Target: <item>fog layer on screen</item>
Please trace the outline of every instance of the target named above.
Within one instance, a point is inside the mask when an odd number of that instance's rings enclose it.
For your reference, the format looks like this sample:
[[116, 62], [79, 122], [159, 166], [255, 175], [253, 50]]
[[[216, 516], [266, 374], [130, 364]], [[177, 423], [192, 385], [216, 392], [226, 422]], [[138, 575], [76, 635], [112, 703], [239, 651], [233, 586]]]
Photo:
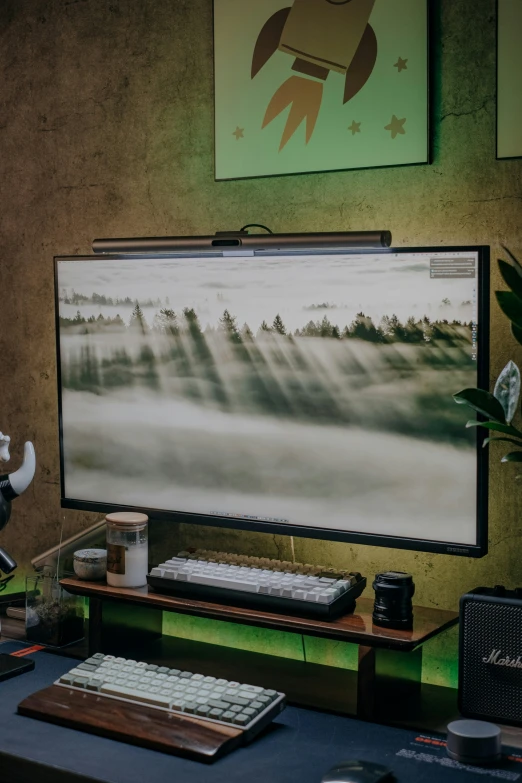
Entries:
[[327, 255], [256, 258], [177, 258], [64, 260], [58, 266], [65, 497], [70, 499], [282, 522], [295, 525], [471, 544], [476, 542], [476, 456], [474, 431], [464, 428], [468, 414], [452, 400], [452, 393], [478, 383], [472, 336], [475, 302], [475, 279], [431, 279], [429, 255]]

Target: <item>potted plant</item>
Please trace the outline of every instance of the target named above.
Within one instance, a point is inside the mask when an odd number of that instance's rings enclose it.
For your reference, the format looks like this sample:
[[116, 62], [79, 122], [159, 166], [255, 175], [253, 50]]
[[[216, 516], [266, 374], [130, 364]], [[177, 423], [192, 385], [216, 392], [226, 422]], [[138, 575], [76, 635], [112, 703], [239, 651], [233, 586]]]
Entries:
[[[483, 445], [496, 441], [510, 443], [521, 450], [510, 451], [502, 457], [502, 462], [522, 462], [522, 436], [522, 431], [512, 425], [521, 391], [521, 375], [518, 367], [511, 359], [499, 375], [492, 394], [484, 390], [472, 388], [465, 389], [453, 395], [456, 403], [466, 405], [487, 418], [487, 420], [469, 420], [466, 427], [482, 427], [495, 433], [485, 439]], [[511, 322], [511, 330], [518, 343], [522, 345], [522, 266], [510, 251], [503, 247], [512, 263], [499, 259], [498, 264], [501, 275], [509, 290], [505, 291], [496, 291], [496, 299], [501, 309]]]
[[61, 647], [82, 639], [84, 634], [83, 600], [78, 596], [70, 594], [60, 586], [57, 574], [46, 573], [26, 577], [26, 639], [31, 642], [54, 647]]

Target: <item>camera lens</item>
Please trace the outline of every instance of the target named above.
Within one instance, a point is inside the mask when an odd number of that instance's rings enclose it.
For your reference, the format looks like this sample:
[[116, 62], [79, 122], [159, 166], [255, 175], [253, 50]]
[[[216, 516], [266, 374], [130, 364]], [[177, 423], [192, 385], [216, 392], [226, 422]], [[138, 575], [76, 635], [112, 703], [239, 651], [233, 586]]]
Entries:
[[377, 574], [372, 585], [375, 591], [375, 599], [372, 620], [375, 625], [396, 629], [411, 629], [413, 622], [412, 600], [415, 590], [412, 575], [405, 572], [389, 571]]

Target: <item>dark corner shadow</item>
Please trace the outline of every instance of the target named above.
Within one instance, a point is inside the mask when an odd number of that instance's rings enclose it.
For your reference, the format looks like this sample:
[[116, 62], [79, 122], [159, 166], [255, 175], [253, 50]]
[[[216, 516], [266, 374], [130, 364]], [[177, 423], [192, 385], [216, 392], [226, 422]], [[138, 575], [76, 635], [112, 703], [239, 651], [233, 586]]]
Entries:
[[264, 728], [257, 736], [251, 744], [251, 745], [255, 745], [262, 739], [271, 735], [276, 734], [282, 736], [285, 731], [289, 732], [293, 730], [294, 727], [282, 723], [278, 723], [273, 721]]

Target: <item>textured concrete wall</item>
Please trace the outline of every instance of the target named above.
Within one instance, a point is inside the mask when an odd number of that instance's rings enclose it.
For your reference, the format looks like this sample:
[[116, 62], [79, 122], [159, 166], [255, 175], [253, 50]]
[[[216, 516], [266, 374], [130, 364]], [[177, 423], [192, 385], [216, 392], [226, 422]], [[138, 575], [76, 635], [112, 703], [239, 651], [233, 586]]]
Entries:
[[[94, 521], [93, 515], [60, 510], [53, 307], [53, 254], [89, 252], [93, 237], [207, 233], [257, 220], [279, 231], [370, 229], [380, 227], [392, 228], [395, 245], [491, 244], [496, 258], [501, 243], [522, 255], [522, 160], [495, 161], [495, 0], [442, 0], [435, 4], [433, 165], [215, 183], [213, 170], [212, 0], [2, 0], [0, 7], [0, 394], [0, 428], [12, 434], [16, 463], [26, 438], [34, 440], [38, 456], [37, 477], [30, 491], [16, 503], [12, 521], [0, 540], [21, 562], [58, 540], [61, 523], [67, 535]], [[521, 531], [520, 489], [514, 483], [515, 466], [499, 466], [496, 450], [491, 461], [490, 555], [479, 561], [309, 540], [295, 540], [296, 560], [355, 567], [370, 576], [386, 567], [413, 571], [419, 604], [456, 608], [458, 595], [479, 583], [522, 583], [519, 550]], [[243, 551], [289, 555], [289, 539], [206, 529], [186, 531], [172, 526], [170, 538]], [[492, 305], [491, 378], [511, 358], [522, 358], [496, 305]], [[500, 283], [495, 269], [492, 289]]]

